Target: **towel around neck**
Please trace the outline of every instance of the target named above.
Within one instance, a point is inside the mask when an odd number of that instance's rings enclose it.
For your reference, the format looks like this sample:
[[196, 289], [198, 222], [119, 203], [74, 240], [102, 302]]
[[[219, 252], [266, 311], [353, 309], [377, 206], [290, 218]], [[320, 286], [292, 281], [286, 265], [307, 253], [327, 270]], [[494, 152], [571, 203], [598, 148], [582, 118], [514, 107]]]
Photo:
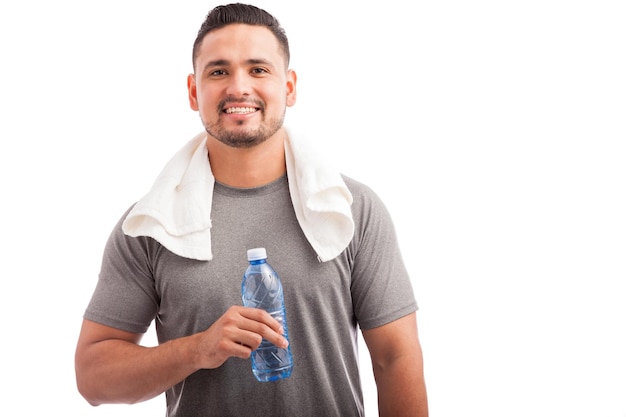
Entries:
[[[144, 236], [152, 237], [172, 252], [182, 257], [207, 261], [212, 260], [211, 239], [211, 209], [215, 179], [212, 173], [206, 149], [207, 134], [203, 131], [186, 143], [170, 160], [158, 176], [149, 192], [136, 203], [122, 223], [123, 232], [131, 237]], [[291, 197], [298, 222], [306, 237], [322, 262], [333, 259], [345, 249], [353, 237], [354, 225], [351, 209], [352, 196], [338, 171], [326, 163], [324, 158], [303, 138], [286, 129], [285, 148], [286, 165]]]

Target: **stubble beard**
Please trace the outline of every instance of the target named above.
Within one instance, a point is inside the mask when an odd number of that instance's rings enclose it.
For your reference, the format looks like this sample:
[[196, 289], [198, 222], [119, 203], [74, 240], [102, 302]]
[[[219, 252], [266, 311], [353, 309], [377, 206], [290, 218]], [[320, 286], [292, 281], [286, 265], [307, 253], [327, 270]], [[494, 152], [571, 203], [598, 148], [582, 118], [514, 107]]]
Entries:
[[[284, 121], [285, 113], [284, 111], [280, 118], [269, 119], [266, 123], [262, 123], [258, 128], [254, 129], [229, 130], [225, 128], [220, 119], [215, 123], [203, 122], [206, 132], [220, 142], [228, 146], [236, 148], [251, 148], [264, 142], [271, 137], [282, 127]], [[244, 126], [246, 121], [237, 121], [237, 126]]]

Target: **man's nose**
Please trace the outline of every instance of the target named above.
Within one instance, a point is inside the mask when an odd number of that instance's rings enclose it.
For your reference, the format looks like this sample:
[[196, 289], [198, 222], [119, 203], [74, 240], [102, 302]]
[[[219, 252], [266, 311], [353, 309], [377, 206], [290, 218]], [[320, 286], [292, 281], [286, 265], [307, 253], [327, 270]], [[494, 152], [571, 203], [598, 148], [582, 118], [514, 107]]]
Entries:
[[233, 96], [237, 97], [251, 94], [251, 89], [250, 76], [244, 71], [237, 71], [232, 73], [229, 79], [229, 82], [227, 90], [227, 94]]

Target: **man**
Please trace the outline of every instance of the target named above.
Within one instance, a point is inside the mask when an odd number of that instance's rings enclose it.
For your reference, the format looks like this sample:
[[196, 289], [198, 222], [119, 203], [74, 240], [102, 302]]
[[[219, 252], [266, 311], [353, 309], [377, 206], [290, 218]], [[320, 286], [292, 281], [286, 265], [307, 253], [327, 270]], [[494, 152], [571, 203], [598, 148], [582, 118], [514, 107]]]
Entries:
[[[79, 391], [90, 404], [135, 403], [166, 393], [167, 416], [363, 416], [363, 401], [358, 371], [357, 330], [359, 326], [371, 355], [381, 416], [428, 416], [421, 350], [417, 333], [415, 299], [399, 252], [393, 225], [382, 203], [369, 188], [347, 177], [327, 175], [321, 163], [283, 125], [286, 109], [296, 103], [296, 73], [289, 68], [289, 46], [283, 30], [274, 17], [252, 5], [234, 4], [214, 8], [201, 27], [193, 49], [194, 73], [187, 78], [190, 107], [199, 113], [206, 132], [195, 138], [172, 159], [148, 194], [123, 215], [107, 243], [98, 284], [86, 311], [76, 350], [76, 376]], [[263, 338], [281, 347], [287, 346], [280, 324], [264, 311], [241, 306], [241, 277], [246, 267], [246, 248], [265, 247], [283, 282], [294, 370], [289, 378], [273, 382], [258, 383], [251, 372], [249, 358]], [[142, 335], [154, 319], [160, 345], [147, 348], [139, 344]], [[311, 188], [328, 185], [324, 192], [317, 195]]]

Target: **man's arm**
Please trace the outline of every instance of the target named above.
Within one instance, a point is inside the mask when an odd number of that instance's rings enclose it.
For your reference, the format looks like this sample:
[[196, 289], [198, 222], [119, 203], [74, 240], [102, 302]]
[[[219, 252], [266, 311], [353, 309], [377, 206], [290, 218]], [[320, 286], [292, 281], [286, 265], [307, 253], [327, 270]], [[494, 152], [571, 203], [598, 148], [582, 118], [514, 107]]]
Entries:
[[287, 341], [281, 334], [280, 323], [263, 310], [237, 306], [233, 306], [207, 330], [193, 335], [173, 340], [154, 347], [145, 347], [138, 344], [142, 335], [119, 330], [84, 319], [75, 354], [75, 366], [77, 386], [80, 393], [92, 406], [108, 403], [136, 403], [155, 397], [200, 369], [220, 367], [229, 357], [249, 358], [252, 351], [260, 345], [262, 338], [267, 339], [278, 346], [286, 347]]
[[423, 369], [423, 359], [421, 347], [418, 338], [416, 318], [416, 314], [412, 313], [388, 324], [362, 332], [370, 353], [373, 369], [378, 391], [378, 405], [380, 417], [409, 417], [428, 417], [427, 397]]

